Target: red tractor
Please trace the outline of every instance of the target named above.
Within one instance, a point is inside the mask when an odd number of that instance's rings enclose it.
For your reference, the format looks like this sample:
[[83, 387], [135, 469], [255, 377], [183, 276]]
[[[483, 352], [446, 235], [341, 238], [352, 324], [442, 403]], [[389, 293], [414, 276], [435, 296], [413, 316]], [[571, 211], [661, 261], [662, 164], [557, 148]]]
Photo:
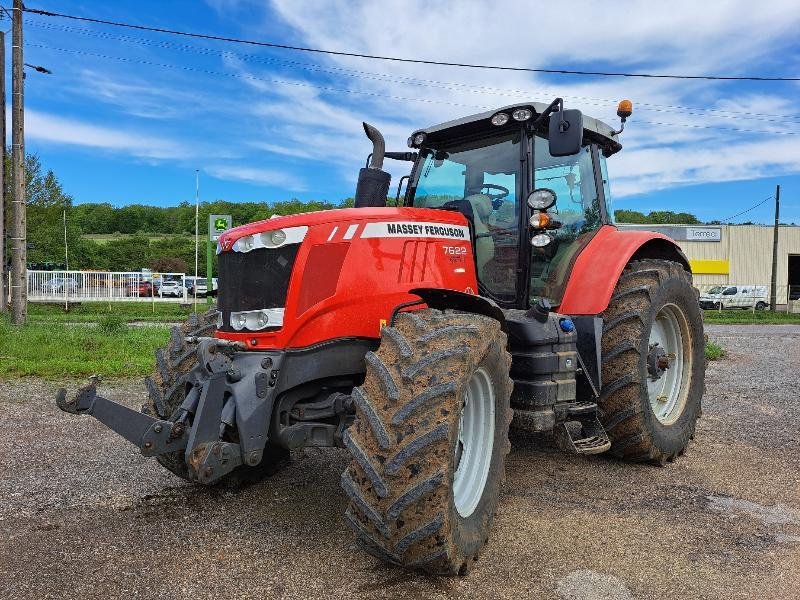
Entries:
[[[465, 574], [486, 543], [500, 493], [510, 425], [531, 432], [550, 432], [565, 451], [581, 454], [609, 452], [623, 459], [663, 464], [684, 453], [700, 414], [705, 370], [703, 323], [688, 261], [674, 242], [658, 233], [617, 230], [610, 212], [606, 158], [621, 150], [617, 130], [564, 106], [559, 98], [551, 104], [518, 104], [415, 131], [409, 139], [410, 152], [386, 152], [380, 132], [364, 124], [373, 147], [369, 166], [360, 171], [354, 208], [281, 217], [233, 228], [221, 236], [217, 250], [220, 267], [218, 309], [174, 329], [168, 346], [157, 352], [157, 371], [146, 380], [150, 398], [140, 414], [96, 395], [96, 380], [68, 400], [63, 389], [56, 401], [66, 412], [91, 414], [182, 478], [207, 485], [228, 477], [261, 477], [286, 464], [290, 451], [307, 446], [347, 447], [353, 458], [340, 482], [351, 503], [345, 515], [362, 549], [386, 561], [439, 574]], [[413, 162], [404, 195], [393, 208], [387, 206], [390, 175], [381, 169], [385, 158]], [[624, 127], [631, 103], [622, 102], [619, 113]]]

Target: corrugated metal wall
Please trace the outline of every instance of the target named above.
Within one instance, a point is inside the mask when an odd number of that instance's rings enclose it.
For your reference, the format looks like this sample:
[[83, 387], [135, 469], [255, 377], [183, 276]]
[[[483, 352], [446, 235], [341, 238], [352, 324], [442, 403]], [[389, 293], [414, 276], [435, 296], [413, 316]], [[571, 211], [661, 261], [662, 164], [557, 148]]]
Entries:
[[[743, 225], [731, 226], [721, 225], [721, 242], [678, 241], [677, 242], [690, 260], [728, 261], [728, 275], [695, 273], [694, 280], [696, 285], [705, 286], [716, 284], [740, 284], [769, 285], [771, 276], [773, 226]], [[788, 255], [800, 255], [800, 226], [780, 226], [779, 231], [778, 262], [777, 282], [779, 302], [784, 301], [780, 297], [785, 295], [788, 284]], [[653, 225], [651, 230], [665, 233], [659, 225]]]

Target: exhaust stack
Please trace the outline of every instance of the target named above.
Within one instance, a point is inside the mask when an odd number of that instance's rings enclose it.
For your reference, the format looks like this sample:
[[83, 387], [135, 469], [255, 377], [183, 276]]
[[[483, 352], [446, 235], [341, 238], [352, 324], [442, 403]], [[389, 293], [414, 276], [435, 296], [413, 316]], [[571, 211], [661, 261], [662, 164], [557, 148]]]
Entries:
[[369, 166], [360, 170], [355, 196], [354, 206], [358, 208], [365, 207], [376, 207], [385, 206], [391, 179], [390, 174], [382, 170], [383, 163], [385, 156], [385, 141], [381, 133], [374, 127], [364, 122], [363, 125], [366, 135], [373, 144], [373, 150]]

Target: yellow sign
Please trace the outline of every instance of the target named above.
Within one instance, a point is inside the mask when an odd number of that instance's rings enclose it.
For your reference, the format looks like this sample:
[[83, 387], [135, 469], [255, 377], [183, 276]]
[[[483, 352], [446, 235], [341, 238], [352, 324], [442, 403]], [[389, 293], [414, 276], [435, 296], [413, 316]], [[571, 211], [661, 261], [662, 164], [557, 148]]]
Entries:
[[380, 327], [381, 329], [387, 325], [387, 320], [385, 319], [380, 319]]
[[693, 273], [698, 274], [716, 274], [725, 275], [729, 274], [730, 269], [728, 260], [690, 260], [690, 266]]

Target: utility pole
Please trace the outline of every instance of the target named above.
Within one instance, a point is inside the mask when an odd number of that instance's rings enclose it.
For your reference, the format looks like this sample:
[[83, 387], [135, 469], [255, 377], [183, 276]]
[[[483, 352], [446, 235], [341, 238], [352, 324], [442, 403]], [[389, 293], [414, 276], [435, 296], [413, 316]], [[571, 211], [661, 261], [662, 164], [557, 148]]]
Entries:
[[24, 325], [27, 315], [27, 284], [26, 265], [27, 261], [26, 230], [26, 185], [24, 163], [24, 91], [22, 14], [23, 6], [22, 0], [13, 0], [12, 57], [12, 175], [14, 191], [12, 205], [12, 266], [11, 289], [12, 305], [11, 324], [16, 325]]
[[6, 104], [5, 81], [5, 33], [0, 30], [0, 314], [8, 311], [6, 283], [6, 242], [5, 219], [5, 170], [6, 126]]
[[195, 264], [194, 275], [193, 292], [194, 300], [193, 298], [194, 312], [197, 313], [197, 293], [198, 281], [199, 259], [199, 169], [195, 169], [196, 177], [195, 211]]
[[770, 306], [770, 311], [775, 311], [777, 302], [777, 276], [778, 254], [779, 222], [780, 198], [780, 185], [777, 185], [775, 196], [775, 216], [773, 238], [772, 268], [771, 273], [771, 283]]

